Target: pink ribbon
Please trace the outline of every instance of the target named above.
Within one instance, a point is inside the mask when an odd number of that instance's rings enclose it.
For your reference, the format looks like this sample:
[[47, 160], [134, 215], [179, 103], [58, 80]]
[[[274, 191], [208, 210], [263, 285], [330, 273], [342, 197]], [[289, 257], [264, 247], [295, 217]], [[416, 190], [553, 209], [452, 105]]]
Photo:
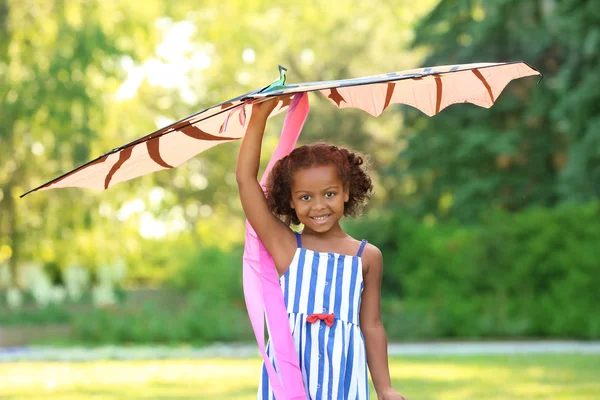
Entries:
[[[298, 362], [298, 355], [295, 349], [277, 271], [272, 258], [259, 239], [250, 224], [246, 220], [246, 227], [245, 246], [243, 260], [243, 285], [246, 304], [249, 316], [258, 344], [259, 349], [264, 359], [270, 385], [277, 400], [303, 400], [307, 399]], [[278, 145], [259, 183], [264, 187], [269, 173], [275, 162], [282, 158], [293, 150], [301, 131], [309, 111], [308, 97], [306, 93], [299, 93], [294, 96], [287, 113]], [[271, 350], [274, 354], [277, 365], [279, 371], [275, 370], [265, 350], [264, 324], [265, 311], [267, 318], [267, 326], [271, 343]]]

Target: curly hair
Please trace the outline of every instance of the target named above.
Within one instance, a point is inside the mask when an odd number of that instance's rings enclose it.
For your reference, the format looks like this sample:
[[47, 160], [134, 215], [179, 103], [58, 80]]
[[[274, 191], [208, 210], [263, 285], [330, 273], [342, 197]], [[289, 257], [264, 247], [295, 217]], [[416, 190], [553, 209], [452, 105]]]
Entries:
[[291, 206], [291, 194], [294, 174], [299, 170], [315, 166], [331, 165], [336, 167], [340, 178], [344, 186], [349, 188], [349, 199], [344, 205], [344, 216], [358, 217], [361, 213], [362, 209], [369, 199], [373, 191], [371, 179], [368, 174], [369, 158], [347, 149], [324, 143], [301, 146], [295, 149], [288, 155], [280, 160], [274, 165], [268, 178], [266, 188], [268, 205], [271, 211], [287, 224], [299, 225], [300, 223], [295, 211]]

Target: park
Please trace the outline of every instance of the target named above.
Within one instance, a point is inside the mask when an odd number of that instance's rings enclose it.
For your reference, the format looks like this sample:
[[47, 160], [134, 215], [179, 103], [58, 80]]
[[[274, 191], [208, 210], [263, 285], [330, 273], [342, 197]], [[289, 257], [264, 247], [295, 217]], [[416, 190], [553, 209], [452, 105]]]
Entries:
[[[311, 106], [297, 146], [324, 141], [355, 150], [368, 160], [373, 191], [360, 216], [344, 216], [339, 223], [345, 233], [380, 250], [383, 258], [379, 308], [387, 337], [391, 385], [409, 399], [596, 399], [600, 394], [600, 315], [597, 310], [600, 275], [600, 51], [597, 6], [592, 0], [519, 1], [385, 0], [275, 4], [263, 1], [145, 1], [144, 6], [130, 1], [0, 1], [0, 317], [0, 397], [8, 399], [254, 399], [259, 386], [262, 359], [249, 315], [243, 275], [247, 210], [240, 200], [236, 163], [254, 99], [281, 96], [264, 132], [259, 174], [266, 169], [293, 106], [294, 84], [380, 77], [360, 85], [395, 85], [396, 91], [381, 92], [386, 104], [373, 112], [352, 104], [343, 84], [324, 96], [306, 90]], [[217, 107], [224, 111], [214, 131], [181, 129], [182, 138], [170, 147], [143, 143], [153, 164], [142, 172], [126, 164], [145, 165], [139, 153], [124, 146], [154, 132], [164, 145], [189, 117]], [[522, 65], [528, 72], [508, 80], [506, 87], [495, 89], [490, 64]], [[481, 85], [481, 96], [456, 94], [476, 85], [449, 84], [452, 75], [472, 70], [471, 81]], [[408, 92], [408, 86], [430, 100], [432, 112], [396, 99]], [[83, 182], [97, 170], [106, 159], [106, 175], [94, 182]], [[190, 137], [208, 142], [200, 154], [192, 154]], [[83, 165], [91, 167], [71, 179], [69, 173]], [[167, 157], [186, 153], [180, 166]], [[278, 65], [286, 66], [284, 79], [278, 83]], [[464, 104], [444, 105], [454, 95]], [[371, 398], [377, 398], [376, 387], [370, 380]]]

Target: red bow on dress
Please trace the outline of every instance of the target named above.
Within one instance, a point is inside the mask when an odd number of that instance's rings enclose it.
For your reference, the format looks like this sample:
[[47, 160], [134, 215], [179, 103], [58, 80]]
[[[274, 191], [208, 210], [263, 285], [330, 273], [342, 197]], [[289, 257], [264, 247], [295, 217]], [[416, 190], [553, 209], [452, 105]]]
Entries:
[[307, 322], [314, 323], [318, 320], [322, 320], [323, 321], [330, 327], [332, 326], [334, 322], [335, 316], [332, 312], [331, 314], [312, 314], [307, 317]]

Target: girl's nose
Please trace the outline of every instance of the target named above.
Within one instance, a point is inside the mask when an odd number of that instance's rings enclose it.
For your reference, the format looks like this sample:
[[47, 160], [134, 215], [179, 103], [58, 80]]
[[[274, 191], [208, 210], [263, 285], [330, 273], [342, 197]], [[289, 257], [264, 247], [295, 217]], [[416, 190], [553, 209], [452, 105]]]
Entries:
[[314, 203], [314, 208], [318, 210], [324, 209], [325, 208], [325, 204], [323, 200], [316, 200], [315, 205]]

